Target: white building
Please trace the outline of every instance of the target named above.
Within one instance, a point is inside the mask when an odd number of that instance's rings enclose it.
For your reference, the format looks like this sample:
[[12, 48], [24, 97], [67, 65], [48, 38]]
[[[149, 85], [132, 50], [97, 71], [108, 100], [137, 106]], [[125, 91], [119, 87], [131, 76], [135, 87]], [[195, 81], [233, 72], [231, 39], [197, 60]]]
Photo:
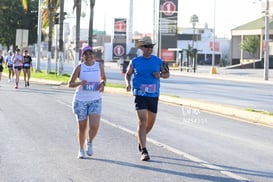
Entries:
[[[198, 50], [197, 63], [199, 63], [199, 61], [212, 58], [213, 53], [215, 54], [215, 64], [219, 64], [221, 60], [225, 60], [226, 64], [230, 64], [230, 40], [226, 38], [219, 38], [215, 37], [215, 51], [213, 52], [213, 48], [214, 38], [213, 29], [211, 29], [206, 27], [204, 28], [180, 28], [180, 32], [178, 32], [178, 35], [177, 48], [184, 49], [188, 49], [189, 46], [194, 48]], [[184, 53], [183, 60], [186, 60], [186, 56]]]

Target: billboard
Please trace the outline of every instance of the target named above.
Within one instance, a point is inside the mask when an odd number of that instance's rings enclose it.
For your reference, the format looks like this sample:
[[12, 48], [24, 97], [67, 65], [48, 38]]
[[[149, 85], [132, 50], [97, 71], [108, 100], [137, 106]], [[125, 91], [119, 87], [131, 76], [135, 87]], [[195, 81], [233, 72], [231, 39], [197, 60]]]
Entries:
[[113, 42], [112, 53], [113, 51], [112, 59], [118, 59], [123, 56], [126, 55], [126, 51], [127, 27], [127, 19], [125, 18], [115, 18], [114, 21], [114, 35]]
[[[159, 44], [158, 48], [159, 56], [163, 56], [164, 57], [160, 57], [165, 61], [172, 61], [176, 60], [175, 54], [170, 53], [166, 54], [166, 50], [169, 48], [176, 48], [177, 46], [177, 30], [178, 12], [178, 8], [177, 10], [178, 4], [178, 0], [160, 0], [159, 11], [159, 26], [158, 31], [159, 29], [158, 36]], [[173, 58], [170, 58], [170, 56], [165, 57], [164, 55], [173, 55]]]
[[28, 42], [29, 30], [27, 29], [16, 29], [16, 44], [19, 48], [26, 47], [28, 46]]
[[210, 45], [210, 49], [215, 51], [218, 52], [220, 51], [220, 42], [212, 42], [211, 40], [209, 47]]

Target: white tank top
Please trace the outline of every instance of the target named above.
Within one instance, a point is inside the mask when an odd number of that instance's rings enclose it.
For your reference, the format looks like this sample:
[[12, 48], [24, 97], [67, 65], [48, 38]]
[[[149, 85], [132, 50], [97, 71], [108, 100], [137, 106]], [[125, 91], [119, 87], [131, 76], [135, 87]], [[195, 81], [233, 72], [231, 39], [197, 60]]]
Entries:
[[15, 54], [13, 60], [14, 61], [13, 65], [16, 66], [22, 66], [22, 64], [23, 63], [19, 62], [23, 60], [23, 56], [20, 54]]
[[100, 66], [99, 62], [95, 62], [92, 66], [88, 66], [84, 63], [81, 63], [80, 73], [79, 78], [80, 81], [85, 80], [89, 83], [85, 86], [84, 87], [82, 86], [77, 87], [74, 96], [74, 100], [83, 101], [90, 101], [97, 100], [101, 98], [101, 92], [98, 90], [100, 82], [101, 77]]

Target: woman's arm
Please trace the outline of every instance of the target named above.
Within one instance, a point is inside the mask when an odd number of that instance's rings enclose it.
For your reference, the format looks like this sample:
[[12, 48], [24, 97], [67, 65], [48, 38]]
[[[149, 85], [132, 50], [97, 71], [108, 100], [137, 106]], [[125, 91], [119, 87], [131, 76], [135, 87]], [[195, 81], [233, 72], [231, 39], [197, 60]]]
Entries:
[[77, 87], [81, 85], [85, 85], [86, 83], [86, 81], [84, 81], [76, 82], [79, 77], [80, 73], [80, 63], [73, 71], [73, 72], [68, 83], [68, 87], [73, 88]]
[[102, 92], [104, 91], [104, 88], [106, 84], [106, 76], [104, 66], [105, 65], [101, 62], [99, 62], [100, 70], [100, 75], [101, 73], [100, 78], [101, 79], [100, 82], [99, 91]]

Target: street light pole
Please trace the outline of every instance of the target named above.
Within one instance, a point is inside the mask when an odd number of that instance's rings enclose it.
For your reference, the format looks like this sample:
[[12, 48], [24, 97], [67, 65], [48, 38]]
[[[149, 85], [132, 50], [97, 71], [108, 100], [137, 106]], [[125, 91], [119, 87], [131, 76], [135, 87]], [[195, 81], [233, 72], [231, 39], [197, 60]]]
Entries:
[[158, 52], [158, 56], [161, 57], [162, 42], [162, 31], [161, 27], [162, 23], [162, 13], [164, 12], [160, 11], [159, 10], [160, 15], [159, 18], [160, 16], [159, 21], [159, 37]]
[[[198, 16], [194, 14], [194, 15], [191, 16], [191, 22], [193, 26], [193, 31], [192, 42], [191, 53], [192, 55], [191, 60], [194, 72], [195, 72], [196, 64], [197, 63], [196, 58], [196, 53], [194, 53], [194, 41], [196, 40], [195, 31], [196, 27], [195, 27], [199, 20]], [[188, 62], [187, 60], [187, 68], [189, 67]], [[188, 72], [188, 69], [187, 70]]]
[[195, 28], [196, 22], [197, 24], [199, 20], [198, 16], [194, 14], [194, 15], [191, 16], [191, 22], [193, 26], [193, 30], [192, 43], [192, 50], [194, 47], [194, 42], [196, 38], [195, 35]]
[[265, 44], [264, 61], [264, 80], [268, 80], [269, 58], [269, 0], [266, 0], [265, 18]]

